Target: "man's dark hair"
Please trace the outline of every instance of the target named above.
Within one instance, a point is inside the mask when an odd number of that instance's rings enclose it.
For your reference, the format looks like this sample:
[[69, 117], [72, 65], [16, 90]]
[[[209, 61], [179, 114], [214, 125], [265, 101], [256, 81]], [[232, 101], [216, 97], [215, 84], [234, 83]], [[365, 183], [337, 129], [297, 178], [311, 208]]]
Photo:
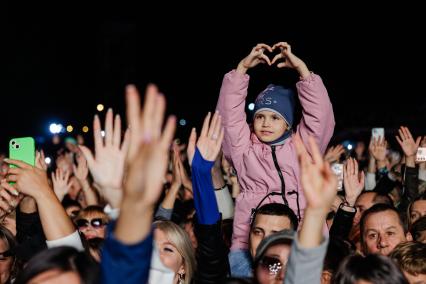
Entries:
[[253, 217], [251, 225], [252, 227], [255, 223], [255, 220], [257, 216], [257, 215], [261, 214], [263, 215], [280, 216], [284, 216], [289, 218], [291, 227], [292, 230], [296, 231], [298, 227], [298, 219], [296, 215], [293, 211], [292, 209], [285, 205], [280, 203], [271, 203], [263, 205], [255, 211]]
[[385, 194], [383, 194], [377, 193], [373, 200], [374, 204], [386, 204], [392, 206], [393, 206], [393, 202], [389, 195]]
[[81, 283], [89, 284], [92, 283], [98, 283], [98, 273], [99, 273], [97, 264], [84, 252], [79, 252], [74, 248], [62, 246], [64, 247], [58, 247], [45, 250], [37, 254], [30, 260], [22, 271], [18, 275], [15, 284], [20, 284], [27, 283], [36, 276], [44, 272], [51, 270], [58, 270], [62, 272], [66, 272], [73, 271], [77, 273], [81, 279]]
[[408, 284], [408, 282], [403, 274], [394, 262], [390, 258], [375, 254], [370, 254], [365, 257], [358, 255], [354, 255], [345, 259], [334, 276], [332, 283], [339, 284], [358, 283], [358, 281], [362, 280], [366, 282], [378, 284], [385, 284], [389, 283], [398, 284]]

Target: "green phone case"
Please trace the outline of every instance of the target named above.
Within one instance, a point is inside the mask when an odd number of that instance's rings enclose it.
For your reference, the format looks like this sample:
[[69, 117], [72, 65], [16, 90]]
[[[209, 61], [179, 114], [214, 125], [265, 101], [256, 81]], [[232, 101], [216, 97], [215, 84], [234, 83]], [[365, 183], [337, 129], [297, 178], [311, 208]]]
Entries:
[[[10, 159], [19, 160], [24, 162], [33, 166], [35, 165], [35, 142], [33, 138], [31, 137], [24, 137], [22, 138], [14, 138], [10, 140], [9, 145], [9, 157]], [[14, 165], [10, 165], [11, 167], [15, 167]]]

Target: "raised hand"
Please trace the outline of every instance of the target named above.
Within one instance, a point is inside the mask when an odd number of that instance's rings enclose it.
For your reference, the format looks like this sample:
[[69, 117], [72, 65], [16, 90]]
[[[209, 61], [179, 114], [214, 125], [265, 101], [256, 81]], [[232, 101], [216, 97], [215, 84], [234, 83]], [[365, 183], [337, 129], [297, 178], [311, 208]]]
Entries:
[[353, 207], [356, 201], [356, 200], [364, 188], [365, 180], [365, 176], [363, 171], [359, 172], [358, 169], [358, 164], [356, 160], [352, 158], [349, 158], [346, 163], [344, 167], [343, 173], [344, 177], [343, 181], [345, 190], [346, 200]]
[[339, 160], [341, 156], [345, 151], [344, 147], [340, 144], [336, 146], [331, 146], [331, 147], [327, 149], [326, 153], [324, 156], [324, 160], [328, 162], [328, 163], [332, 163]]
[[105, 139], [102, 138], [101, 131], [101, 126], [99, 117], [95, 114], [93, 125], [94, 133], [95, 155], [94, 157], [92, 153], [86, 146], [79, 146], [87, 161], [89, 169], [93, 177], [95, 183], [99, 185], [102, 194], [105, 198], [113, 207], [117, 207], [121, 200], [125, 163], [130, 141], [128, 129], [126, 132], [122, 141], [121, 136], [121, 120], [119, 115], [116, 115], [113, 123], [113, 111], [109, 108], [105, 120]]
[[61, 201], [68, 192], [71, 187], [70, 177], [70, 173], [68, 172], [63, 172], [60, 168], [56, 169], [56, 172], [52, 172], [51, 176], [52, 180], [53, 186], [54, 191], [58, 199]]
[[17, 168], [8, 168], [8, 175], [6, 179], [7, 182], [15, 182], [14, 188], [19, 192], [24, 194], [35, 198], [39, 196], [44, 192], [51, 191], [48, 179], [47, 174], [44, 170], [32, 166], [24, 162], [16, 160], [9, 159], [5, 159], [5, 162], [17, 166]]
[[370, 141], [369, 148], [369, 152], [372, 157], [374, 157], [375, 160], [379, 162], [384, 162], [386, 159], [387, 141], [383, 138], [379, 138], [377, 139], [372, 137]]
[[130, 150], [128, 158], [129, 170], [125, 186], [126, 195], [131, 196], [136, 200], [141, 200], [148, 206], [154, 206], [161, 194], [168, 161], [169, 149], [174, 135], [176, 120], [174, 116], [168, 119], [164, 128], [162, 127], [164, 119], [166, 102], [164, 96], [160, 94], [155, 86], [151, 85], [147, 89], [143, 111], [141, 111], [139, 95], [135, 87], [130, 85], [127, 89], [127, 116], [130, 127]]
[[48, 167], [48, 166], [45, 161], [45, 157], [44, 152], [43, 150], [39, 151], [36, 151], [35, 165], [36, 167], [45, 171], [47, 171]]
[[321, 243], [322, 237], [322, 232], [325, 222], [326, 216], [334, 200], [337, 193], [337, 178], [333, 173], [328, 162], [324, 161], [320, 151], [313, 137], [308, 137], [308, 140], [313, 160], [312, 162], [306, 149], [299, 135], [295, 135], [293, 139], [299, 161], [300, 168], [301, 182], [307, 203], [304, 219], [298, 238], [301, 247], [308, 248], [312, 248], [317, 246]]
[[181, 162], [182, 163], [181, 161], [178, 145], [174, 143], [173, 146], [172, 165], [172, 177], [173, 175], [172, 186], [174, 186], [180, 188], [182, 185]]
[[73, 171], [75, 176], [82, 185], [86, 181], [88, 176], [89, 170], [87, 163], [87, 161], [84, 156], [83, 154], [77, 154], [77, 159], [76, 157], [77, 162], [77, 166], [75, 165], [73, 165]]
[[416, 156], [417, 150], [420, 144], [422, 136], [417, 137], [416, 142], [414, 139], [411, 134], [411, 133], [407, 127], [401, 126], [399, 129], [399, 136], [395, 136], [404, 153], [406, 157]]
[[246, 57], [239, 63], [239, 67], [242, 67], [246, 72], [248, 68], [249, 69], [254, 67], [261, 63], [271, 65], [271, 61], [270, 60], [264, 53], [265, 50], [272, 52], [272, 48], [266, 44], [260, 43], [261, 44], [257, 44], [251, 51], [250, 54]]
[[188, 160], [191, 166], [195, 151], [195, 145], [200, 152], [200, 153], [205, 160], [211, 161], [215, 161], [220, 151], [224, 135], [224, 132], [222, 128], [220, 115], [216, 112], [213, 116], [212, 120], [210, 122], [211, 114], [210, 111], [205, 118], [201, 132], [197, 142], [197, 137], [195, 127], [192, 131], [189, 140], [187, 150]]
[[304, 62], [299, 58], [293, 54], [291, 50], [291, 46], [286, 42], [280, 42], [275, 44], [272, 48], [273, 50], [277, 48], [279, 48], [281, 52], [274, 57], [271, 63], [272, 64], [276, 63], [277, 61], [282, 59], [284, 61], [277, 64], [278, 69], [279, 68], [290, 68], [295, 69], [298, 71], [302, 78], [304, 78], [308, 77], [310, 73]]
[[2, 179], [0, 185], [0, 219], [2, 218], [13, 211], [17, 206], [20, 202], [24, 196], [18, 192], [15, 188], [6, 181], [6, 179]]
[[313, 161], [312, 163], [306, 148], [298, 135], [294, 135], [294, 142], [301, 170], [301, 182], [307, 202], [307, 208], [326, 211], [330, 208], [335, 196], [337, 192], [337, 178], [330, 169], [329, 163], [323, 160], [321, 153], [313, 137], [308, 138], [310, 148], [312, 155]]

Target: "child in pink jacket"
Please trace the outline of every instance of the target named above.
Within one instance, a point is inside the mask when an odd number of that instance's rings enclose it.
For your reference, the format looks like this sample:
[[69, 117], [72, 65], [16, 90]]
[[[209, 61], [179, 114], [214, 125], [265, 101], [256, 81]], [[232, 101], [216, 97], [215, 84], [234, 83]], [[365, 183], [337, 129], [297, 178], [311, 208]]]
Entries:
[[[286, 42], [275, 44], [272, 48], [264, 44], [258, 44], [247, 57], [240, 62], [236, 70], [231, 71], [224, 76], [217, 108], [221, 116], [225, 134], [223, 145], [223, 151], [226, 157], [236, 169], [241, 191], [236, 201], [231, 250], [247, 250], [249, 237], [251, 212], [268, 193], [277, 192], [282, 194], [268, 196], [262, 204], [277, 202], [286, 203], [301, 220], [303, 212], [306, 204], [299, 178], [299, 167], [292, 137], [295, 131], [306, 145], [308, 136], [314, 136], [323, 154], [332, 136], [335, 124], [332, 106], [326, 89], [320, 77], [309, 71], [304, 62], [293, 54], [290, 47]], [[286, 89], [280, 86], [270, 85], [258, 96], [255, 102], [254, 117], [252, 131], [246, 121], [245, 106], [249, 77], [246, 73], [248, 69], [254, 67], [260, 63], [273, 64], [279, 60], [284, 60], [277, 64], [278, 68], [287, 67], [297, 70], [300, 76], [300, 80], [296, 85], [303, 115], [299, 124], [293, 129], [293, 115], [296, 98], [291, 89]], [[265, 50], [272, 51], [279, 48], [281, 52], [271, 61], [264, 53]]]

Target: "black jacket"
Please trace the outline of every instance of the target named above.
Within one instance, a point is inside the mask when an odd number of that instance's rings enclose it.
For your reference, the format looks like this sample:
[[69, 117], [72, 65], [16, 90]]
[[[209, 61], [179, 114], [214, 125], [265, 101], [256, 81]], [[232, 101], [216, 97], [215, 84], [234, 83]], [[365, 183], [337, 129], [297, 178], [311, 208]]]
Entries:
[[194, 231], [198, 241], [198, 246], [196, 252], [196, 257], [197, 267], [194, 278], [194, 283], [224, 283], [230, 273], [230, 268], [228, 258], [229, 249], [225, 244], [222, 236], [221, 223], [220, 219], [216, 224], [210, 225], [197, 224], [197, 218], [194, 218]]

